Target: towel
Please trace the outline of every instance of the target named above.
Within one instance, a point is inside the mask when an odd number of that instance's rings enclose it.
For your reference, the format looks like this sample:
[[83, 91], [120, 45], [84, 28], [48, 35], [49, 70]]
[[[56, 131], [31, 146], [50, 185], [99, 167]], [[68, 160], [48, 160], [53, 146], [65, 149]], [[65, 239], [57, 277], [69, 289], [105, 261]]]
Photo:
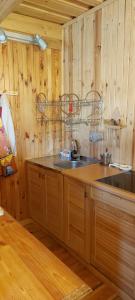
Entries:
[[13, 155], [16, 155], [16, 145], [15, 134], [13, 122], [9, 103], [7, 96], [3, 94], [2, 96], [1, 94], [0, 101], [0, 105], [2, 108], [2, 122], [5, 129], [5, 131], [7, 135], [10, 145]]

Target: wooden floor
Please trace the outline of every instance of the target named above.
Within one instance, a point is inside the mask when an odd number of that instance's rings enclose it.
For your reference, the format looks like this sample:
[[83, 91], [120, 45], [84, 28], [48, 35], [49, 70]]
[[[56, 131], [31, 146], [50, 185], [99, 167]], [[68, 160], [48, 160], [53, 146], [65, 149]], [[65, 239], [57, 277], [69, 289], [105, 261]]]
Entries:
[[120, 300], [122, 299], [118, 297], [116, 290], [110, 285], [103, 282], [85, 267], [79, 262], [65, 249], [60, 245], [46, 233], [42, 227], [35, 223], [31, 220], [28, 224], [23, 223], [26, 229], [30, 232], [39, 240], [59, 258], [66, 265], [94, 290], [93, 291], [88, 297], [87, 297], [83, 300]]

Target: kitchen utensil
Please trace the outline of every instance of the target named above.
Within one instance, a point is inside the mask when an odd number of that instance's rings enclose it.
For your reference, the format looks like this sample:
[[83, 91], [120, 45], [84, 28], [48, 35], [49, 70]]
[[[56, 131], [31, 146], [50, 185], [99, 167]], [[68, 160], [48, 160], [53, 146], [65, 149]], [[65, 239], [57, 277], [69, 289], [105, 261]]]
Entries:
[[101, 160], [101, 164], [105, 165], [109, 165], [111, 162], [112, 154], [108, 152], [108, 150], [106, 147], [106, 152], [102, 154], [100, 154]]

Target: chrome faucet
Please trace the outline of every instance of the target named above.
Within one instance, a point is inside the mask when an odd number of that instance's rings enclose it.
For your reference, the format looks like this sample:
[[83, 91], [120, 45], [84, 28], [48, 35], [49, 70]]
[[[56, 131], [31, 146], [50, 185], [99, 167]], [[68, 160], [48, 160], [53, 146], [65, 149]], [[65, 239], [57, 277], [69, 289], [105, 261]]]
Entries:
[[80, 145], [78, 141], [76, 140], [78, 139], [73, 139], [71, 143], [71, 158], [74, 159], [78, 159], [80, 156]]

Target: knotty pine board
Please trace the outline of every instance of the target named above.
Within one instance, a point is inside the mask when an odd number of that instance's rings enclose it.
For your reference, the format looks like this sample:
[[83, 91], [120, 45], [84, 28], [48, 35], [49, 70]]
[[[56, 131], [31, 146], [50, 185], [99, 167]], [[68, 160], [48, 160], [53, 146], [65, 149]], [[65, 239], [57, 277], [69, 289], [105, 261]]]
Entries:
[[[20, 95], [8, 98], [10, 102], [13, 118], [15, 130], [17, 146], [17, 157], [18, 173], [8, 178], [4, 178], [0, 179], [0, 186], [1, 196], [0, 205], [7, 209], [11, 214], [19, 219], [25, 218], [28, 214], [26, 196], [25, 168], [24, 163], [26, 158], [40, 157], [49, 154], [53, 154], [60, 150], [61, 144], [61, 127], [60, 123], [46, 125], [36, 121], [36, 94], [40, 92], [44, 92], [49, 100], [54, 100], [59, 98], [61, 81], [61, 51], [57, 50], [48, 49], [45, 51], [40, 51], [38, 47], [14, 42], [9, 42], [6, 44], [0, 45], [0, 90], [6, 89], [7, 90], [17, 90]], [[55, 117], [55, 108], [52, 113]]]
[[38, 19], [36, 19], [27, 15], [22, 15], [15, 13], [10, 13], [7, 17], [7, 18], [2, 21], [1, 26], [3, 28], [6, 30], [13, 31], [17, 31], [23, 33], [35, 35], [35, 33], [37, 33], [44, 37], [48, 45], [48, 48], [61, 50], [61, 25]]
[[135, 165], [133, 142], [133, 129], [135, 121], [134, 111], [135, 97], [135, 83], [134, 85], [135, 72], [134, 68], [135, 64], [135, 7], [135, 0], [119, 0], [109, 1], [100, 6], [99, 10], [91, 10], [69, 23], [64, 25], [63, 30], [63, 57], [62, 72], [63, 76], [62, 85], [63, 92], [76, 92], [80, 98], [83, 98], [89, 90], [94, 89], [98, 90], [103, 97], [104, 103], [104, 110], [103, 117], [107, 119], [111, 118], [113, 110], [118, 107], [122, 118], [127, 127], [121, 130], [114, 130], [103, 127], [105, 137], [104, 141], [93, 145], [88, 142], [89, 131], [97, 129], [89, 126], [81, 125], [73, 135], [74, 137], [79, 139], [82, 145], [82, 152], [88, 155], [90, 154], [99, 156], [101, 152], [105, 150], [106, 145], [113, 154], [113, 161]]

